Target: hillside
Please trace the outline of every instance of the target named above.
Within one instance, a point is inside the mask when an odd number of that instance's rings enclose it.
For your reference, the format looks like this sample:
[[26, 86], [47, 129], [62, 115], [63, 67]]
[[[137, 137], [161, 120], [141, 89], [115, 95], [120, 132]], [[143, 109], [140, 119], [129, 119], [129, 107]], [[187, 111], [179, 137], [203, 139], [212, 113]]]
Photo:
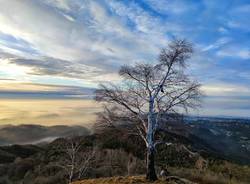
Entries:
[[215, 118], [217, 119], [211, 118], [205, 118], [207, 119], [202, 118], [202, 119], [191, 120], [188, 124], [191, 128], [191, 134], [197, 137], [208, 144], [215, 152], [219, 156], [228, 160], [232, 160], [238, 163], [243, 164], [250, 164], [250, 121], [245, 119], [237, 119]]
[[[195, 149], [204, 151], [226, 160], [230, 160], [242, 164], [250, 164], [250, 121], [246, 119], [211, 118], [206, 118], [202, 117], [196, 118], [190, 117], [185, 119], [185, 124], [167, 122], [167, 127], [172, 135], [171, 135], [165, 139], [171, 139], [177, 135], [178, 135], [177, 139], [182, 141], [185, 144], [192, 144]], [[60, 137], [65, 137], [75, 135], [86, 135], [90, 134], [90, 131], [84, 127], [78, 126], [52, 126], [30, 125], [21, 125], [17, 126], [9, 125], [4, 126], [0, 126], [0, 146], [16, 144], [29, 144], [48, 143]], [[0, 155], [6, 155], [6, 150], [0, 150]]]
[[26, 158], [31, 156], [37, 153], [42, 151], [43, 150], [42, 147], [41, 147], [34, 145], [13, 145], [9, 146], [4, 146], [0, 147], [0, 164], [6, 163], [10, 163], [14, 161], [15, 159], [19, 157], [20, 158]]
[[36, 144], [45, 142], [50, 142], [60, 137], [65, 137], [75, 135], [86, 135], [90, 134], [90, 131], [86, 128], [82, 126], [63, 126], [65, 125], [49, 126], [35, 125], [29, 124], [31, 125], [10, 125], [0, 126], [0, 147], [1, 145], [22, 144]]
[[[185, 178], [195, 182], [206, 184], [204, 181], [209, 181], [207, 184], [216, 184], [220, 183], [224, 184], [228, 183], [230, 172], [233, 177], [233, 181], [238, 180], [238, 183], [249, 183], [250, 168], [249, 167], [249, 156], [241, 157], [242, 153], [246, 153], [241, 151], [242, 136], [248, 137], [248, 124], [226, 123], [199, 120], [199, 122], [188, 122], [185, 124], [168, 124], [168, 133], [164, 134], [163, 139], [176, 143], [168, 147], [164, 145], [157, 147], [156, 162], [156, 170], [158, 174], [162, 166], [167, 166], [171, 174]], [[0, 183], [3, 184], [18, 184], [23, 181], [26, 184], [66, 184], [65, 170], [57, 166], [66, 158], [61, 149], [65, 142], [66, 138], [58, 138], [50, 143], [35, 145], [20, 145], [4, 146], [0, 147]], [[122, 131], [106, 130], [103, 132], [85, 136], [80, 136], [82, 146], [80, 154], [84, 155], [87, 150], [91, 149], [95, 146], [96, 147], [94, 159], [90, 164], [83, 178], [94, 178], [120, 176], [135, 175], [141, 175], [145, 173], [145, 147], [142, 141], [139, 137], [133, 135], [129, 135]], [[196, 166], [197, 160], [205, 158], [209, 164], [204, 172], [200, 172]], [[228, 152], [231, 156], [224, 154], [223, 149], [219, 149], [219, 145], [223, 146], [227, 145], [228, 139], [232, 140], [231, 143], [236, 144]], [[192, 151], [198, 154], [194, 156], [178, 145], [184, 145]], [[245, 138], [244, 146], [249, 144]], [[227, 133], [234, 136], [225, 137]], [[238, 155], [234, 149], [240, 150]], [[216, 144], [213, 138], [220, 144]], [[220, 133], [215, 134], [215, 130]], [[96, 180], [87, 180], [89, 182]], [[102, 181], [101, 179], [95, 182]]]

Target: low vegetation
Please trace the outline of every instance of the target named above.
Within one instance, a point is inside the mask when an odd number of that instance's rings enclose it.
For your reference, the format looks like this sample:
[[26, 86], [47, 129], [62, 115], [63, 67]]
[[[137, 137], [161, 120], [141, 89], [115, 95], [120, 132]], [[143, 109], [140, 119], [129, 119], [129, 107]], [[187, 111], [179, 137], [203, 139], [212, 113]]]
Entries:
[[[160, 179], [154, 182], [148, 182], [144, 176], [128, 176], [120, 177], [122, 176], [114, 177], [103, 178], [93, 179], [88, 179], [80, 181], [75, 182], [72, 184], [146, 184], [150, 183], [159, 184], [190, 184], [194, 183], [205, 184], [249, 184], [250, 180], [249, 178], [250, 174], [250, 167], [245, 166], [245, 167], [233, 164], [229, 164], [228, 162], [223, 163], [225, 164], [215, 165], [211, 166], [210, 168], [200, 173], [197, 169], [191, 168], [187, 168], [173, 167], [169, 168], [170, 173], [174, 176], [178, 176], [179, 179], [172, 178], [169, 182], [164, 179], [160, 178]], [[232, 170], [232, 174], [230, 178], [228, 171], [229, 166]], [[215, 171], [212, 171], [215, 167], [219, 168]]]
[[[196, 169], [184, 168], [171, 168], [170, 170], [173, 175], [177, 175], [181, 177], [185, 178], [196, 183], [203, 184], [248, 184], [250, 181], [249, 177], [250, 173], [250, 167], [241, 167], [241, 168], [238, 172], [234, 172], [232, 175], [228, 169], [227, 164], [223, 164], [214, 166], [212, 167], [217, 167], [223, 169], [219, 171], [217, 170], [216, 172], [211, 169], [213, 168], [208, 168], [208, 169], [202, 172], [200, 172]], [[231, 169], [233, 170], [240, 166], [232, 164]], [[243, 173], [240, 172], [243, 171]]]
[[[160, 180], [162, 179], [153, 182], [149, 182], [144, 176], [130, 176], [124, 177], [119, 176], [119, 177], [102, 178], [96, 179], [92, 179], [84, 180], [72, 183], [75, 184], [152, 184], [150, 183], [159, 184], [173, 184], [176, 182], [172, 181], [168, 181]], [[179, 182], [182, 182], [182, 183], [184, 182], [187, 184], [192, 184], [194, 183], [187, 180], [183, 179], [180, 180]]]

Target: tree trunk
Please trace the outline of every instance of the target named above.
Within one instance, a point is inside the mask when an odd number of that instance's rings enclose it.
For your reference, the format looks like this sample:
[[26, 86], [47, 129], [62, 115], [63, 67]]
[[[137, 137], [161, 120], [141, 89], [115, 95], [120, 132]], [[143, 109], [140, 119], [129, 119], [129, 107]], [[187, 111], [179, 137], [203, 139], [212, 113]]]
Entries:
[[157, 176], [155, 170], [154, 159], [155, 161], [154, 155], [155, 157], [154, 153], [155, 155], [154, 149], [150, 148], [152, 149], [148, 148], [147, 153], [147, 161], [146, 159], [147, 168], [146, 179], [152, 181], [153, 181], [157, 180]]
[[69, 179], [69, 183], [72, 183], [73, 181], [73, 168], [70, 172]]
[[153, 181], [157, 180], [157, 176], [155, 172], [154, 161], [155, 152], [154, 145], [154, 133], [155, 123], [154, 106], [154, 100], [151, 96], [149, 104], [148, 124], [147, 139], [148, 146], [147, 144], [147, 160], [146, 158], [147, 171], [146, 176], [147, 180]]

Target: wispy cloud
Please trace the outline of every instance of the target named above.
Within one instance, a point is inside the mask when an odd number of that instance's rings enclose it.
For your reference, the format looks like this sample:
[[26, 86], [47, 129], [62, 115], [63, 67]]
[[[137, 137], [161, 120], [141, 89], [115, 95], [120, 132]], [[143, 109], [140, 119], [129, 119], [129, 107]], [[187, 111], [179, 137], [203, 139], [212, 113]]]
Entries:
[[150, 6], [152, 8], [156, 11], [161, 13], [163, 14], [167, 14], [172, 13], [175, 15], [186, 13], [193, 10], [197, 8], [197, 4], [195, 2], [183, 0], [182, 1], [174, 0], [160, 0], [162, 1], [154, 0], [145, 0]]
[[223, 37], [219, 38], [215, 43], [209, 45], [202, 49], [202, 51], [208, 51], [213, 49], [217, 49], [229, 43], [232, 39], [229, 37]]
[[6, 80], [7, 81], [2, 81], [0, 84], [0, 98], [5, 99], [3, 98], [10, 99], [14, 98], [17, 99], [69, 99], [91, 99], [93, 96], [95, 88], [88, 88], [72, 86], [60, 85], [53, 85], [34, 83], [24, 83], [16, 81], [12, 81]]
[[217, 52], [218, 57], [219, 56], [226, 57], [237, 58], [246, 59], [250, 59], [250, 48], [248, 49], [246, 48], [240, 49], [236, 47], [228, 47], [230, 48], [223, 49]]

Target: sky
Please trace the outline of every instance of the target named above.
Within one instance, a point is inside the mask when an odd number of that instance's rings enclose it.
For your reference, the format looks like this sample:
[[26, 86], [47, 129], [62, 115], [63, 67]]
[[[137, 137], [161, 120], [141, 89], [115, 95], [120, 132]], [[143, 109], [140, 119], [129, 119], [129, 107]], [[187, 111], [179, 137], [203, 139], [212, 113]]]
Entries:
[[[0, 116], [0, 124], [9, 123], [39, 123], [44, 124], [69, 123], [68, 116], [58, 112], [58, 108], [63, 109], [70, 105], [77, 112], [72, 112], [72, 116], [80, 110], [88, 112], [89, 106], [80, 103], [92, 104], [94, 111], [98, 111], [95, 102], [90, 102], [92, 89], [97, 87], [99, 83], [108, 81], [119, 82], [120, 78], [117, 73], [122, 64], [133, 64], [137, 62], [156, 62], [160, 49], [166, 47], [169, 42], [176, 38], [184, 38], [193, 43], [195, 52], [189, 62], [188, 73], [201, 83], [204, 94], [202, 108], [191, 112], [195, 115], [250, 117], [250, 29], [249, 25], [250, 13], [250, 0], [109, 0], [0, 0], [0, 109], [2, 109]], [[89, 122], [94, 121], [92, 113], [83, 113], [73, 118], [72, 123]], [[43, 112], [46, 108], [46, 114], [41, 118], [39, 112]], [[35, 114], [32, 118], [27, 114]], [[45, 109], [45, 104], [49, 104]]]

